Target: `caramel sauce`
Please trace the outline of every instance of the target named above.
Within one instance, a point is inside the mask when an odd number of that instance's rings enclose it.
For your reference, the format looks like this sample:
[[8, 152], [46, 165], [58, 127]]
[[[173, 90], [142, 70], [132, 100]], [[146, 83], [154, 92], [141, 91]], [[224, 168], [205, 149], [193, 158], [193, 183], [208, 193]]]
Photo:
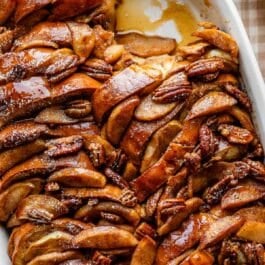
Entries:
[[123, 0], [117, 9], [117, 20], [116, 29], [118, 33], [123, 34], [121, 33], [136, 32], [152, 36], [157, 36], [175, 38], [179, 45], [184, 45], [197, 39], [190, 34], [197, 29], [197, 21], [187, 6], [182, 1], [170, 0]]

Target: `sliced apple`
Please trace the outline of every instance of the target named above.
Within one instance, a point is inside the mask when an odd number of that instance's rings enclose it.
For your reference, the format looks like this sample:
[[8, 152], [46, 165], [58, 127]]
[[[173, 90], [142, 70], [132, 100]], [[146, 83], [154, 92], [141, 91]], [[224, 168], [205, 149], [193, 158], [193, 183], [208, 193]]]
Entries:
[[58, 125], [71, 124], [78, 123], [79, 121], [78, 119], [72, 118], [66, 115], [64, 110], [60, 107], [49, 107], [51, 108], [46, 108], [39, 113], [35, 118], [34, 120], [36, 123], [45, 124], [60, 124]]
[[138, 265], [140, 264], [151, 265], [154, 263], [156, 255], [156, 243], [153, 239], [148, 236], [145, 236], [139, 243], [136, 248], [132, 256], [131, 265]]
[[189, 120], [184, 122], [182, 130], [178, 133], [173, 142], [171, 142], [163, 156], [152, 166], [144, 172], [137, 178], [131, 182], [131, 185], [134, 190], [139, 201], [143, 201], [150, 195], [158, 189], [167, 181], [170, 176], [174, 175], [177, 171], [182, 166], [184, 157], [187, 152], [191, 152], [198, 141], [199, 135], [199, 131], [201, 126], [202, 120], [200, 117], [199, 119]]
[[49, 182], [57, 182], [65, 186], [74, 187], [95, 187], [102, 188], [105, 186], [106, 182], [106, 177], [100, 173], [96, 171], [91, 170], [82, 168], [67, 168], [54, 172], [48, 179]]
[[75, 235], [79, 233], [83, 230], [90, 228], [94, 225], [93, 224], [87, 223], [77, 220], [70, 218], [60, 218], [52, 221], [51, 226], [56, 230], [63, 231], [72, 235]]
[[255, 133], [255, 129], [250, 116], [247, 112], [243, 110], [236, 106], [233, 106], [228, 112], [235, 118], [239, 121], [242, 127], [248, 130], [253, 133]]
[[24, 259], [27, 263], [28, 262], [36, 257], [41, 255], [46, 254], [53, 252], [63, 252], [65, 251], [73, 248], [73, 246], [72, 242], [73, 236], [65, 232], [57, 231], [55, 231], [51, 233], [40, 238], [39, 240], [32, 242], [26, 250]]
[[237, 237], [242, 238], [242, 239], [258, 243], [265, 244], [265, 223], [263, 222], [252, 221], [248, 221], [244, 223], [244, 224], [237, 233]]
[[136, 119], [140, 121], [152, 121], [157, 120], [164, 117], [165, 116], [169, 113], [176, 107], [177, 103], [173, 103], [161, 104], [157, 103], [152, 100], [152, 95], [150, 94], [144, 98], [136, 109], [134, 114]]
[[56, 265], [60, 263], [61, 262], [67, 261], [73, 259], [77, 259], [81, 258], [82, 259], [83, 257], [81, 253], [77, 251], [68, 251], [64, 252], [54, 252], [47, 254], [43, 254], [45, 255], [38, 256], [26, 264], [29, 265]]
[[240, 216], [245, 219], [244, 220], [248, 221], [252, 221], [263, 222], [265, 223], [265, 208], [261, 206], [254, 206], [252, 207], [243, 208], [239, 210], [234, 214]]
[[101, 83], [100, 83], [87, 75], [82, 73], [74, 73], [74, 74], [57, 84], [53, 87], [51, 92], [54, 104], [56, 102], [63, 102], [73, 96], [83, 94], [91, 95], [92, 93], [101, 87]]
[[34, 77], [17, 82], [9, 83], [1, 87], [1, 102], [4, 102], [0, 112], [0, 128], [12, 120], [21, 117], [27, 116], [49, 105], [51, 101], [51, 97], [50, 86], [45, 78], [39, 77]]
[[98, 226], [82, 231], [76, 236], [75, 236], [73, 241], [76, 246], [81, 248], [112, 249], [118, 248], [135, 247], [138, 243], [137, 239], [130, 233], [124, 230], [111, 226]]
[[0, 149], [11, 148], [13, 148], [26, 143], [36, 140], [46, 132], [47, 132], [48, 128], [46, 125], [37, 124], [31, 121], [27, 121], [23, 122], [18, 122], [10, 125], [6, 127], [0, 131]]
[[237, 186], [228, 190], [222, 198], [221, 203], [222, 210], [223, 209], [232, 209], [241, 207], [251, 202], [257, 201], [258, 200], [264, 197], [265, 191], [265, 186], [252, 181], [247, 181], [237, 185]]
[[4, 222], [8, 220], [9, 216], [15, 211], [20, 201], [30, 194], [34, 187], [32, 184], [28, 183], [18, 183], [11, 186], [6, 190], [2, 193], [0, 195], [0, 221]]
[[237, 100], [227, 94], [223, 92], [215, 91], [211, 92], [210, 92], [198, 100], [192, 107], [186, 119], [188, 120], [203, 116], [215, 114], [224, 111], [231, 109], [236, 103], [237, 105]]
[[162, 155], [165, 151], [169, 144], [174, 138], [180, 130], [181, 130], [182, 126], [177, 120], [173, 120], [161, 128], [156, 132], [155, 132], [147, 146], [145, 151], [141, 165], [141, 173], [143, 173], [146, 169], [150, 167], [156, 162], [157, 162]]
[[31, 223], [26, 223], [15, 229], [11, 235], [9, 243], [9, 254], [11, 258], [12, 256], [12, 262], [15, 264], [21, 265], [25, 264], [25, 259], [24, 261], [25, 254], [31, 242], [33, 242], [52, 232], [52, 227], [47, 225], [35, 225]]
[[135, 108], [136, 108], [140, 101], [138, 97], [137, 96], [133, 96], [118, 104], [114, 109], [110, 115], [108, 119], [106, 127], [106, 131], [107, 137], [110, 142], [115, 145], [119, 144], [121, 138], [127, 127], [131, 121], [134, 113]]
[[239, 49], [237, 44], [235, 40], [228, 34], [222, 31], [215, 28], [211, 28], [213, 29], [205, 29], [199, 30], [193, 33], [192, 35], [198, 37], [223, 50], [230, 53], [233, 58], [233, 59], [237, 60]]
[[49, 222], [56, 218], [65, 214], [68, 213], [68, 208], [62, 203], [58, 200], [53, 197], [45, 195], [31, 195], [26, 198], [22, 200], [17, 209], [16, 214], [18, 219], [21, 220], [38, 221], [36, 222], [44, 223]]
[[139, 165], [142, 155], [148, 141], [154, 132], [163, 126], [175, 117], [182, 108], [183, 104], [178, 104], [173, 110], [162, 119], [160, 120], [150, 122], [132, 121], [132, 122], [127, 130], [125, 135], [122, 141], [121, 146], [134, 164]]
[[133, 65], [115, 75], [105, 82], [105, 84], [93, 94], [92, 105], [95, 117], [98, 122], [101, 122], [106, 113], [110, 111], [114, 106], [130, 96], [132, 96], [138, 93], [147, 88], [154, 87], [159, 83], [161, 76], [161, 72], [153, 69], [149, 70], [135, 65]]
[[45, 143], [43, 140], [39, 139], [30, 143], [23, 145], [4, 151], [0, 153], [0, 162], [1, 160], [0, 167], [0, 176], [17, 164], [29, 158], [34, 155], [43, 151], [46, 149]]
[[42, 176], [48, 173], [53, 171], [55, 168], [55, 161], [50, 159], [46, 156], [42, 155], [43, 156], [36, 156], [14, 167], [5, 173], [3, 176], [1, 184], [1, 190], [5, 189], [12, 183], [24, 179], [38, 175]]
[[157, 252], [156, 260], [156, 264], [159, 265], [170, 264], [169, 262], [180, 256], [184, 252], [189, 250], [199, 242], [200, 236], [199, 230], [200, 228], [200, 219], [198, 215], [191, 215], [189, 219], [183, 223], [180, 229], [170, 233], [164, 238], [162, 242], [159, 246]]
[[80, 135], [84, 134], [89, 135], [98, 135], [99, 133], [99, 129], [95, 123], [93, 122], [79, 122], [81, 123], [66, 125], [57, 125], [56, 127], [50, 128], [47, 134], [50, 136], [55, 137], [65, 137], [75, 135]]
[[126, 50], [135, 55], [142, 57], [148, 57], [155, 56], [172, 53], [176, 48], [176, 41], [175, 39], [165, 38], [153, 36], [152, 37], [144, 35], [137, 33], [129, 33], [125, 34], [121, 34], [116, 37], [117, 42], [120, 44], [124, 45]]
[[124, 206], [119, 203], [113, 202], [101, 202], [97, 204], [92, 206], [88, 205], [86, 205], [81, 208], [76, 212], [75, 217], [77, 219], [91, 220], [92, 222], [92, 219], [99, 216], [101, 212], [111, 213], [120, 216], [129, 222], [131, 225], [136, 226], [140, 221], [140, 217], [136, 210], [132, 208], [129, 208]]
[[179, 264], [181, 265], [213, 265], [215, 260], [213, 256], [208, 252], [204, 250], [198, 250], [200, 251], [195, 251], [188, 256], [184, 261]]
[[67, 197], [73, 197], [82, 199], [95, 198], [104, 199], [108, 199], [114, 201], [120, 201], [121, 193], [122, 195], [122, 190], [116, 186], [111, 185], [107, 184], [104, 188], [100, 189], [96, 188], [64, 188], [63, 190], [63, 194]]
[[199, 248], [202, 249], [209, 247], [216, 244], [225, 238], [238, 231], [243, 224], [244, 223], [244, 219], [238, 216], [227, 216], [222, 218], [221, 218], [209, 225], [208, 229], [207, 229], [206, 233], [203, 233], [200, 240], [200, 244]]

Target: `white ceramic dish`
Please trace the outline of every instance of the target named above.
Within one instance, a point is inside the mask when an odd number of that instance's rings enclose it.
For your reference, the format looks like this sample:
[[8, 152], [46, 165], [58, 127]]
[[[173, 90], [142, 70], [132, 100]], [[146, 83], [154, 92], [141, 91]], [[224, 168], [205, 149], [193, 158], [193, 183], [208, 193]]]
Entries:
[[[214, 23], [232, 35], [237, 41], [240, 48], [240, 58], [241, 72], [246, 91], [248, 92], [253, 104], [253, 117], [256, 124], [256, 127], [263, 145], [265, 148], [265, 119], [263, 119], [263, 115], [265, 112], [265, 85], [251, 46], [242, 22], [235, 6], [232, 0], [212, 0], [208, 1], [202, 0], [181, 0], [189, 6], [198, 21], [204, 20], [208, 20]], [[4, 229], [0, 228], [0, 265], [9, 265], [11, 264], [7, 255], [7, 235]], [[206, 2], [210, 4], [206, 6]]]

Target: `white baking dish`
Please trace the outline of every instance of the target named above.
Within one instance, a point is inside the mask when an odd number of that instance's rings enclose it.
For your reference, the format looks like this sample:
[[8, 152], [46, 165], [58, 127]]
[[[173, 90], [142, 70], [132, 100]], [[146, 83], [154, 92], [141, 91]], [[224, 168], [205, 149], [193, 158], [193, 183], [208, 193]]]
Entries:
[[[248, 92], [253, 104], [253, 117], [256, 124], [257, 131], [261, 139], [263, 145], [265, 148], [265, 120], [263, 116], [265, 112], [265, 85], [251, 46], [242, 22], [232, 0], [181, 0], [191, 8], [192, 12], [197, 18], [198, 21], [207, 20], [211, 21], [232, 35], [237, 41], [240, 48], [240, 58], [241, 72], [246, 91]], [[0, 265], [9, 265], [10, 263], [7, 253], [7, 236], [4, 230], [0, 226]]]

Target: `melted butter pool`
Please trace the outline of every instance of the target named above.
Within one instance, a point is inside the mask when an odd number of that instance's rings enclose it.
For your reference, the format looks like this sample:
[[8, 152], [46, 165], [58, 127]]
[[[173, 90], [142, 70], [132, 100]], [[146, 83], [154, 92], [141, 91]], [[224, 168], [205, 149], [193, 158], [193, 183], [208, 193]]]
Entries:
[[152, 36], [157, 36], [175, 38], [180, 45], [184, 45], [197, 39], [190, 34], [197, 29], [197, 21], [189, 9], [184, 3], [186, 1], [166, 0], [122, 0], [122, 2], [117, 9], [117, 19], [116, 30], [120, 33], [137, 32]]

